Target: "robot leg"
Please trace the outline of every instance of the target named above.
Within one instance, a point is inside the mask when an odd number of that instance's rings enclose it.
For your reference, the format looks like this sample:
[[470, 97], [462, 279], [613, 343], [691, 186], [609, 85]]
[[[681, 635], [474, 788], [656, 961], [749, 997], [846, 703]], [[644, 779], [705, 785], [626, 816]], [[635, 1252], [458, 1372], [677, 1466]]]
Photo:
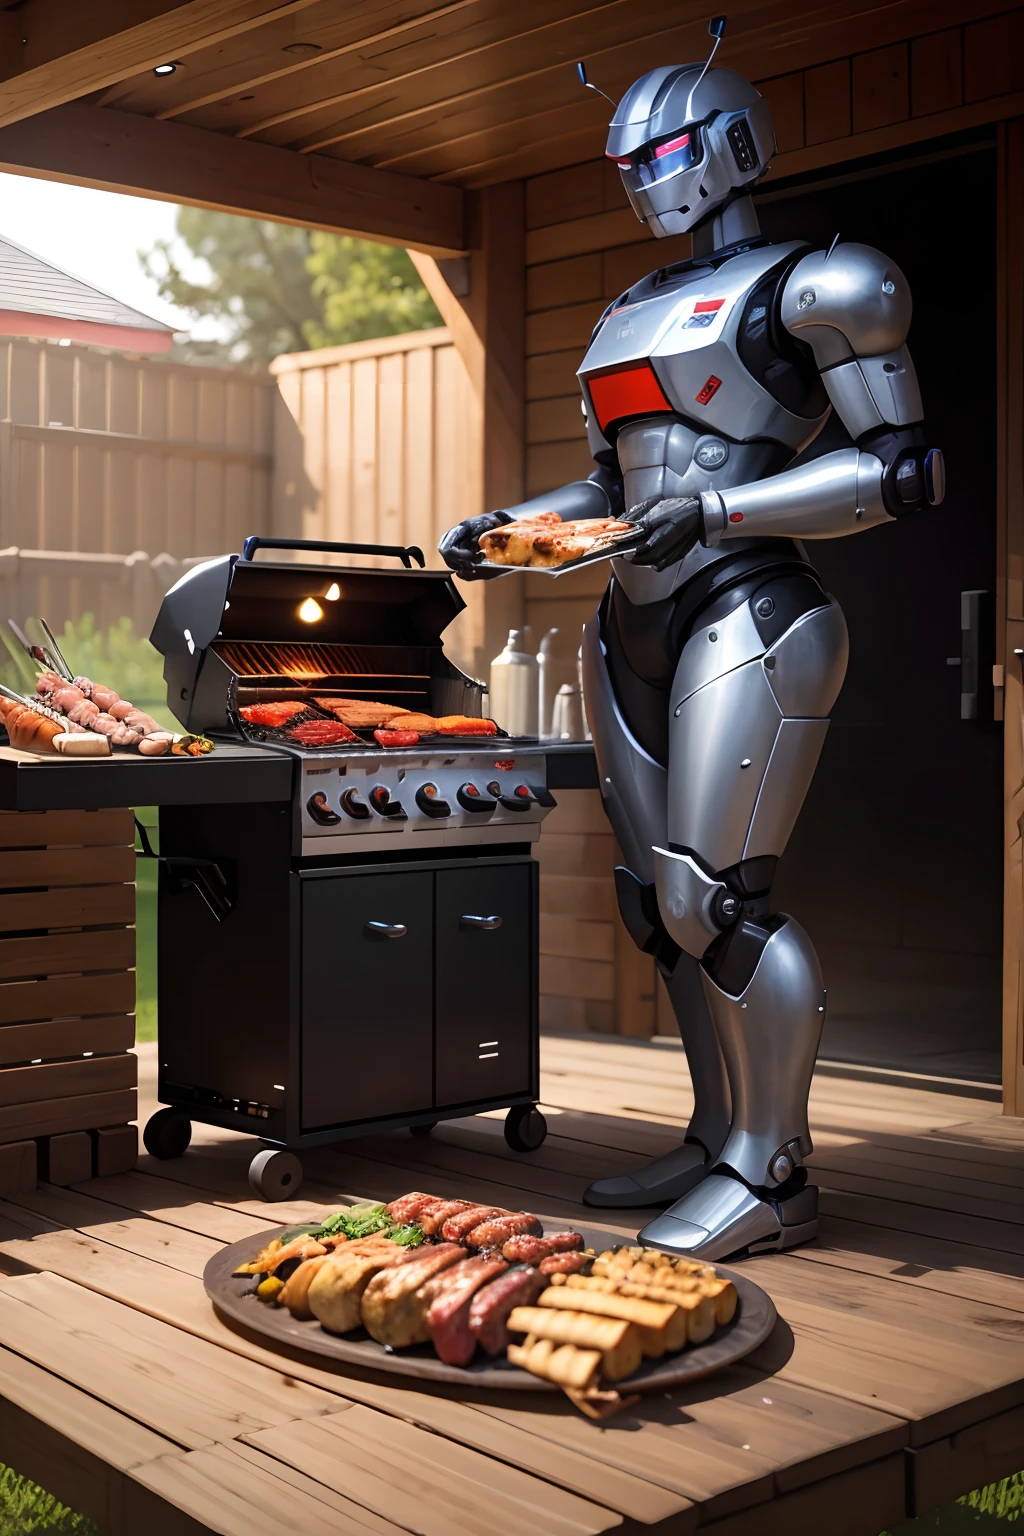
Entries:
[[696, 1104], [683, 1144], [631, 1175], [598, 1180], [583, 1194], [586, 1204], [622, 1208], [667, 1204], [678, 1199], [697, 1183], [717, 1157], [729, 1129], [728, 1090], [724, 1063], [703, 991], [697, 959], [679, 949], [666, 934], [656, 905], [654, 847], [665, 842], [667, 773], [633, 738], [618, 709], [600, 635], [599, 620], [593, 619], [584, 636], [583, 661], [588, 720], [594, 740], [605, 807], [627, 866], [616, 871], [617, 896], [625, 925], [639, 947], [657, 956], [673, 1006], [686, 1052]]
[[667, 846], [655, 851], [658, 901], [667, 929], [682, 949], [702, 957], [703, 987], [726, 1063], [732, 1099], [732, 1125], [715, 1167], [700, 1185], [642, 1230], [639, 1240], [673, 1251], [714, 1260], [742, 1251], [776, 1251], [815, 1236], [818, 1193], [807, 1184], [803, 1161], [811, 1149], [807, 1120], [807, 1100], [826, 1003], [818, 961], [807, 935], [791, 917], [768, 912], [771, 880], [809, 786], [845, 671], [848, 639], [839, 606], [820, 595], [803, 598], [803, 608], [776, 639], [754, 623], [769, 602], [790, 617], [800, 592], [786, 585], [807, 577], [779, 576], [692, 635], [685, 648], [674, 680]]

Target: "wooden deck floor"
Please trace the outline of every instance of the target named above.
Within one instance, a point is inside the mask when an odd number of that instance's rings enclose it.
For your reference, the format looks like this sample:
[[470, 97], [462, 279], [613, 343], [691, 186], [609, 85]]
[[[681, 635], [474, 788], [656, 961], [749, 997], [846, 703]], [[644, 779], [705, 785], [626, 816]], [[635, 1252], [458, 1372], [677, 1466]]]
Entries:
[[[270, 1207], [250, 1198], [244, 1178], [252, 1142], [199, 1128], [186, 1158], [69, 1190], [47, 1187], [0, 1208], [0, 1458], [98, 1521], [103, 1536], [169, 1536], [211, 1529], [229, 1536], [417, 1531], [427, 1536], [579, 1536], [611, 1529], [680, 1533], [706, 1528], [724, 1536], [869, 1536], [1024, 1465], [1024, 1122], [1005, 1120], [991, 1102], [820, 1075], [811, 1105], [823, 1214], [820, 1241], [796, 1253], [748, 1261], [744, 1268], [773, 1295], [782, 1321], [757, 1356], [688, 1392], [649, 1401], [602, 1428], [559, 1401], [418, 1390], [288, 1362], [232, 1334], [211, 1312], [199, 1276], [217, 1246], [333, 1204], [340, 1194], [389, 1198], [413, 1186], [489, 1198], [555, 1215], [582, 1217], [581, 1190], [599, 1172], [624, 1171], [672, 1144], [690, 1106], [685, 1064], [677, 1045], [575, 1037], [545, 1039], [543, 1096], [552, 1132], [542, 1151], [524, 1158], [506, 1150], [498, 1116], [452, 1122], [427, 1139], [381, 1135], [310, 1155], [301, 1201]], [[637, 1218], [610, 1212], [607, 1224], [632, 1234]]]

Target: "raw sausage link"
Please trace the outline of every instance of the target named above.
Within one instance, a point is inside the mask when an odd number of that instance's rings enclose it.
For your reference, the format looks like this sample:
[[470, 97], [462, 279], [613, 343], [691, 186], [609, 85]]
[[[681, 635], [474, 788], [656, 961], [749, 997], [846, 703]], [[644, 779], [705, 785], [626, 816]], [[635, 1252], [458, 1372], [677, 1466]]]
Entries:
[[506, 1323], [513, 1308], [520, 1305], [531, 1305], [548, 1283], [534, 1268], [516, 1268], [493, 1280], [474, 1295], [469, 1310], [468, 1327], [486, 1353], [491, 1356], [502, 1355], [507, 1348], [509, 1339]]
[[588, 1267], [591, 1261], [589, 1257], [577, 1252], [570, 1252], [555, 1253], [542, 1260], [538, 1267], [541, 1275], [548, 1276], [557, 1273], [574, 1273]]
[[524, 1234], [541, 1235], [544, 1227], [538, 1218], [529, 1213], [521, 1212], [507, 1214], [484, 1220], [468, 1232], [464, 1239], [468, 1246], [480, 1249], [500, 1249], [505, 1242], [517, 1235]]

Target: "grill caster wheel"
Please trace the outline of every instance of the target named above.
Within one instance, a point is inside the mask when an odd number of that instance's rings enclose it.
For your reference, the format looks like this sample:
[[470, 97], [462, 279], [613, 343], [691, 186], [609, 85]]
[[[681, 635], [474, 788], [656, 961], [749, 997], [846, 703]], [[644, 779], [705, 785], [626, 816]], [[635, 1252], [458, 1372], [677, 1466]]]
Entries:
[[415, 1137], [426, 1137], [430, 1135], [439, 1123], [436, 1121], [414, 1125], [409, 1127], [410, 1134]]
[[512, 1150], [523, 1153], [537, 1151], [546, 1139], [548, 1128], [545, 1118], [534, 1105], [517, 1105], [508, 1110], [504, 1124], [504, 1136], [507, 1144]]
[[192, 1132], [192, 1125], [188, 1117], [177, 1108], [166, 1107], [159, 1110], [151, 1116], [143, 1131], [143, 1141], [147, 1151], [159, 1160], [170, 1160], [182, 1156], [190, 1144]]
[[297, 1192], [302, 1182], [303, 1174], [302, 1164], [296, 1155], [288, 1151], [272, 1148], [266, 1148], [258, 1153], [251, 1162], [248, 1173], [248, 1182], [255, 1195], [264, 1200], [272, 1202], [290, 1198]]

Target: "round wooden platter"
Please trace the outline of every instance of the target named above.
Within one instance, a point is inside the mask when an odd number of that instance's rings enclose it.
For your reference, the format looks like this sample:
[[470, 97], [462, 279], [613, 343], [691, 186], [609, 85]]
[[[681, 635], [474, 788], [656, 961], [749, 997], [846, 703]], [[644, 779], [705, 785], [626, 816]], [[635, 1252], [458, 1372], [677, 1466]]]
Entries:
[[[318, 1365], [352, 1366], [433, 1382], [477, 1388], [546, 1391], [560, 1390], [501, 1359], [478, 1357], [467, 1369], [444, 1364], [428, 1344], [392, 1353], [361, 1330], [340, 1337], [325, 1332], [316, 1320], [297, 1320], [285, 1309], [261, 1302], [255, 1295], [256, 1279], [232, 1274], [236, 1266], [248, 1262], [281, 1228], [226, 1246], [209, 1261], [204, 1272], [204, 1286], [219, 1315], [270, 1347], [314, 1357]], [[739, 1301], [733, 1321], [717, 1330], [707, 1343], [658, 1360], [646, 1361], [635, 1375], [619, 1385], [624, 1392], [648, 1392], [686, 1385], [709, 1376], [749, 1354], [769, 1337], [778, 1316], [769, 1296], [741, 1272], [716, 1264], [717, 1273], [735, 1283]], [[600, 1249], [623, 1244], [622, 1235], [605, 1229], [573, 1224], [572, 1229], [582, 1234], [587, 1246]], [[566, 1222], [550, 1221], [550, 1230], [567, 1230]]]

